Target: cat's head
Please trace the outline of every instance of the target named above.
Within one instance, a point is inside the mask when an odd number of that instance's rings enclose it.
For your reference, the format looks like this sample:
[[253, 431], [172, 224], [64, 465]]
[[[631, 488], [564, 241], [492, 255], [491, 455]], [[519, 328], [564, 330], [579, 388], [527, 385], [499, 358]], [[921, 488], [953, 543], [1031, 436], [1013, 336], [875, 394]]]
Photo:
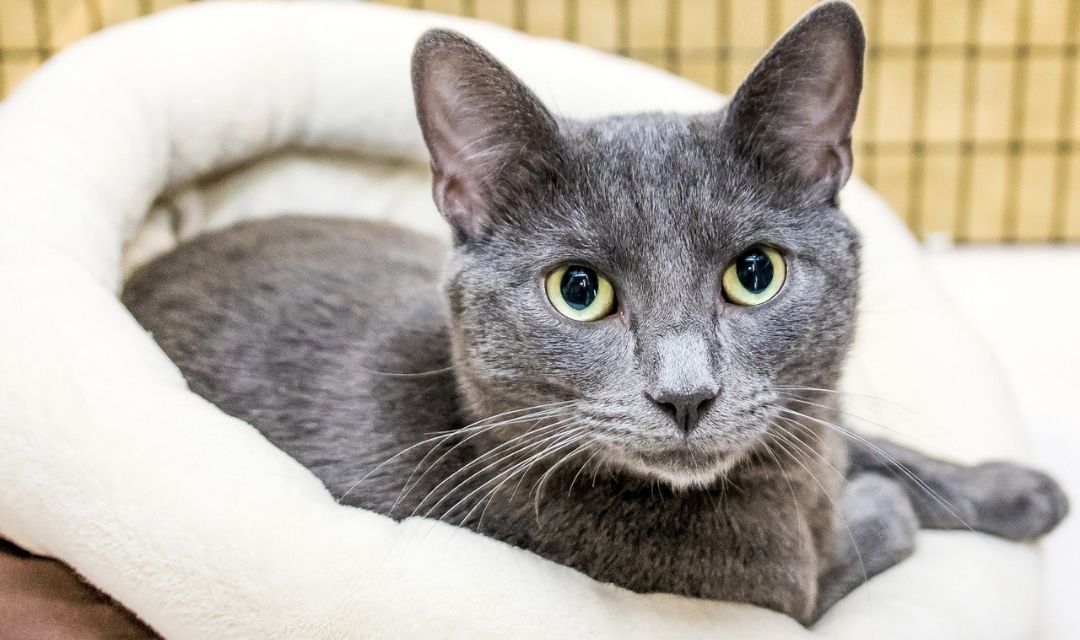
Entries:
[[852, 169], [850, 135], [860, 91], [864, 41], [858, 17], [846, 3], [829, 3], [810, 12], [767, 53], [723, 111], [690, 117], [666, 114], [629, 115], [584, 122], [555, 118], [522, 82], [480, 47], [455, 33], [432, 30], [421, 39], [414, 56], [413, 79], [419, 121], [432, 158], [434, 202], [453, 228], [456, 241], [446, 279], [456, 373], [466, 406], [476, 419], [509, 411], [508, 435], [536, 432], [518, 441], [559, 453], [592, 452], [613, 466], [682, 486], [711, 483], [784, 419], [775, 408], [781, 388], [834, 386], [854, 332], [859, 240], [835, 202]]

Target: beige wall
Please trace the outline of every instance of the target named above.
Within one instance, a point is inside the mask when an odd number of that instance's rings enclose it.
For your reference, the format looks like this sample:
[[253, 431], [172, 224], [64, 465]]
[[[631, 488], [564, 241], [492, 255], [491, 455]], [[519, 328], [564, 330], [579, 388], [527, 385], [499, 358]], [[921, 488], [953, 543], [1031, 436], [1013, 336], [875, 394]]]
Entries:
[[[870, 44], [864, 100], [856, 131], [856, 170], [879, 189], [919, 234], [944, 234], [959, 241], [1080, 241], [1080, 173], [1077, 50], [1080, 39], [1080, 0], [854, 0], [867, 25]], [[387, 3], [476, 16], [535, 33], [571, 39], [643, 60], [729, 92], [773, 39], [814, 2], [808, 0], [398, 0]], [[11, 89], [48, 54], [91, 29], [185, 2], [181, 0], [0, 0], [0, 88]]]

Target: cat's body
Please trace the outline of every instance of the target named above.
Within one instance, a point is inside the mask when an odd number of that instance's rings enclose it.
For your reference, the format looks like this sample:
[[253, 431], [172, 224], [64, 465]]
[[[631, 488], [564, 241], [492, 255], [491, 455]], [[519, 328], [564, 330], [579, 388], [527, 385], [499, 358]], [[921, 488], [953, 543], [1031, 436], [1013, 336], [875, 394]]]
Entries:
[[861, 83], [862, 30], [850, 6], [834, 2], [809, 13], [764, 58], [725, 110], [694, 117], [654, 114], [581, 122], [556, 120], [514, 76], [479, 47], [455, 34], [432, 31], [418, 45], [413, 72], [419, 120], [432, 156], [434, 201], [455, 232], [453, 248], [377, 223], [301, 219], [254, 223], [196, 239], [139, 271], [127, 285], [123, 300], [182, 370], [194, 390], [255, 427], [318, 475], [343, 502], [398, 517], [422, 514], [465, 526], [627, 588], [758, 603], [808, 623], [846, 592], [911, 553], [916, 526], [970, 527], [1022, 540], [1045, 532], [1064, 515], [1064, 498], [1046, 476], [1009, 465], [965, 468], [853, 436], [867, 450], [850, 450], [834, 391], [854, 332], [858, 282], [858, 238], [835, 199], [851, 170], [850, 133]]
[[[627, 588], [756, 603], [808, 622], [845, 592], [911, 553], [916, 518], [898, 484], [875, 478], [907, 478], [888, 464], [896, 458], [928, 485], [909, 489], [925, 526], [976, 527], [1019, 540], [1051, 527], [1062, 515], [1039, 504], [1012, 505], [989, 520], [979, 515], [1007, 497], [999, 480], [1020, 482], [1007, 495], [1058, 498], [1057, 489], [1045, 477], [1008, 466], [979, 474], [895, 448], [884, 459], [863, 448], [856, 468], [846, 467], [848, 443], [808, 419], [802, 449], [784, 443], [759, 449], [711, 486], [680, 491], [577, 455], [540, 481], [571, 445], [529, 470], [482, 433], [432, 442], [434, 436], [472, 423], [461, 406], [453, 371], [445, 305], [437, 280], [447, 248], [434, 240], [382, 223], [314, 218], [284, 218], [241, 225], [195, 239], [136, 272], [125, 287], [123, 301], [182, 371], [192, 389], [229, 413], [255, 425], [269, 440], [312, 470], [343, 503], [397, 517], [424, 515], [471, 528]], [[865, 492], [853, 499], [843, 474], [863, 480]], [[859, 552], [836, 561], [836, 549], [859, 543]], [[971, 499], [991, 486], [1003, 495]], [[825, 411], [820, 419], [837, 420], [836, 412]], [[814, 402], [833, 403], [829, 393]]]

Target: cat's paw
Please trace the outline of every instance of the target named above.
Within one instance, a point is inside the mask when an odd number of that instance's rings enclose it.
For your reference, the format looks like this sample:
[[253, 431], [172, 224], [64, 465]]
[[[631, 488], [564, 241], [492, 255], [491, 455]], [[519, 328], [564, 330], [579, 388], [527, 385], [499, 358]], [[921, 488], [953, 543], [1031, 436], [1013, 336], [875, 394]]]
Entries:
[[1016, 541], [1034, 540], [1047, 533], [1057, 526], [1068, 513], [1068, 499], [1059, 484], [1046, 473], [1007, 462], [988, 462], [973, 467], [967, 480], [973, 494], [978, 496], [975, 506], [977, 517], [972, 526], [981, 531]]

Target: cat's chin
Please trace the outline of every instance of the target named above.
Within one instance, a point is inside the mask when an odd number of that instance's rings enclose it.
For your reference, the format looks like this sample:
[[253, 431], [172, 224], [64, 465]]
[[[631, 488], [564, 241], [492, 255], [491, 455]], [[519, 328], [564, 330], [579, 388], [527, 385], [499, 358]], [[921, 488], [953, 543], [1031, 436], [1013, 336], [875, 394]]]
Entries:
[[633, 475], [659, 481], [676, 490], [687, 490], [705, 488], [714, 484], [736, 465], [742, 457], [742, 451], [726, 451], [704, 452], [683, 447], [675, 447], [657, 451], [619, 451], [609, 456], [614, 463]]

